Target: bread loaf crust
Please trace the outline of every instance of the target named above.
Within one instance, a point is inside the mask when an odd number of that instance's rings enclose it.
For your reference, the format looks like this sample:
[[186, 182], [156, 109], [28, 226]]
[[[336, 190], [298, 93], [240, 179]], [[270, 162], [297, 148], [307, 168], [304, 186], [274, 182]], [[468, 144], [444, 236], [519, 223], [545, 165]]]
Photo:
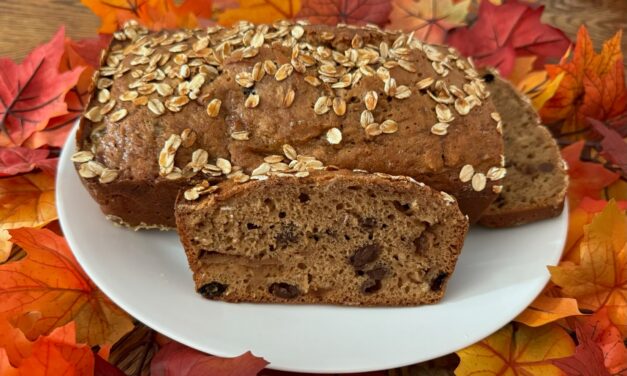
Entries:
[[[283, 145], [291, 145], [299, 155], [313, 156], [328, 166], [410, 176], [457, 197], [462, 211], [474, 219], [497, 197], [492, 188], [500, 182], [484, 178], [490, 168], [501, 167], [503, 142], [493, 115], [496, 111], [477, 73], [468, 62], [444, 47], [426, 45], [395, 32], [384, 32], [372, 27], [364, 28], [297, 25], [282, 22], [271, 26], [258, 26], [242, 23], [227, 29], [163, 31], [151, 34], [132, 23], [118, 33], [103, 59], [103, 66], [94, 81], [95, 88], [77, 137], [78, 150], [93, 153], [93, 160], [75, 163], [80, 174], [85, 163], [97, 163], [96, 173], [81, 173], [83, 183], [107, 215], [118, 217], [129, 226], [150, 225], [174, 227], [173, 206], [178, 191], [205, 179], [220, 180], [225, 176], [208, 175], [202, 171], [190, 172], [188, 167], [195, 151], [206, 150], [209, 165], [221, 157], [248, 174], [263, 163], [264, 156], [281, 153]], [[159, 157], [167, 140], [191, 131], [196, 141], [181, 144], [174, 152], [173, 172], [160, 173]], [[308, 83], [305, 77], [325, 78], [321, 72], [323, 63], [313, 58], [317, 52], [330, 54], [328, 58], [342, 74], [335, 83], [322, 82], [317, 86]], [[267, 61], [272, 61], [277, 72], [284, 65], [292, 71], [286, 78], [267, 73], [248, 88], [246, 80]], [[369, 91], [378, 93], [378, 102], [371, 112], [378, 127], [363, 128], [361, 118], [366, 109], [365, 96]], [[375, 51], [378, 57], [361, 69], [340, 56], [351, 56], [351, 51]], [[485, 179], [461, 182], [458, 174], [466, 164]], [[195, 94], [188, 87], [202, 68], [206, 77]], [[341, 143], [331, 144], [327, 135], [334, 127], [341, 132]], [[438, 123], [448, 124], [447, 135], [436, 135], [430, 130]], [[346, 87], [340, 87], [347, 74], [362, 76]], [[208, 107], [216, 99], [222, 101], [219, 110], [211, 116]], [[327, 107], [315, 109], [321, 97], [328, 97]], [[231, 54], [223, 53], [226, 41], [232, 41]], [[178, 71], [191, 70], [185, 78], [177, 77]], [[248, 98], [255, 95], [260, 96], [256, 105]], [[265, 41], [260, 46], [258, 34], [265, 34]], [[387, 74], [394, 79], [397, 92], [393, 89]], [[427, 78], [434, 78], [430, 85], [423, 87]], [[209, 38], [205, 48], [200, 39]], [[295, 93], [292, 100], [287, 99], [291, 90]], [[379, 131], [389, 119], [386, 131]], [[152, 69], [149, 61], [158, 61]]]

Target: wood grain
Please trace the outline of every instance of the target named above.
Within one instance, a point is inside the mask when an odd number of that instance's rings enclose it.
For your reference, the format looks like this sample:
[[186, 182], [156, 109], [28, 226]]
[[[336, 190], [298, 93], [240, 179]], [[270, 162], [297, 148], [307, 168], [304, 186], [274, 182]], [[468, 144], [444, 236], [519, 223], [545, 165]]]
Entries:
[[[19, 61], [34, 47], [50, 38], [60, 25], [66, 25], [68, 35], [73, 38], [82, 38], [95, 36], [99, 25], [99, 19], [77, 0], [0, 0], [0, 56], [9, 57]], [[573, 39], [580, 25], [585, 23], [588, 27], [592, 38], [597, 46], [604, 40], [610, 37], [619, 29], [627, 30], [627, 0], [541, 0], [536, 1], [546, 7], [542, 20], [564, 30]], [[623, 37], [623, 51], [627, 51], [627, 37]]]

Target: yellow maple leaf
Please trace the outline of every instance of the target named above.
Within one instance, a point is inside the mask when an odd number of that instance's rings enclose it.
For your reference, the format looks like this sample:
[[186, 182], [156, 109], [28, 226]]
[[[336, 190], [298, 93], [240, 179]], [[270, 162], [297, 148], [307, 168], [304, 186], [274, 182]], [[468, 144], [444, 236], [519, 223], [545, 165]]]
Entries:
[[41, 172], [8, 178], [0, 179], [0, 262], [5, 261], [9, 255], [12, 245], [9, 239], [8, 230], [23, 227], [41, 227], [58, 218], [54, 201], [55, 180], [53, 176]]
[[494, 375], [505, 376], [528, 375], [537, 375], [550, 376], [563, 374], [560, 370], [552, 364], [551, 360], [570, 356], [574, 351], [574, 342], [565, 330], [555, 324], [550, 324], [535, 328], [510, 323], [498, 331], [483, 340], [457, 352], [461, 360], [455, 371], [456, 376], [477, 375]]
[[513, 320], [529, 326], [536, 327], [550, 323], [563, 318], [582, 314], [579, 310], [576, 299], [551, 296], [548, 288], [540, 295], [521, 313]]
[[549, 266], [552, 281], [561, 288], [561, 293], [565, 296], [577, 299], [580, 308], [595, 311], [603, 307], [607, 308], [610, 319], [620, 331], [624, 338], [627, 335], [627, 219], [624, 212], [619, 209], [616, 203], [612, 200], [607, 205], [602, 212], [595, 216], [591, 223], [584, 227], [584, 237], [580, 244], [579, 254], [580, 258], [579, 263], [566, 261], [555, 267]]
[[219, 15], [218, 22], [223, 25], [229, 26], [238, 21], [245, 20], [255, 23], [270, 23], [282, 19], [292, 19], [299, 12], [301, 5], [301, 0], [240, 0], [240, 8], [227, 9]]

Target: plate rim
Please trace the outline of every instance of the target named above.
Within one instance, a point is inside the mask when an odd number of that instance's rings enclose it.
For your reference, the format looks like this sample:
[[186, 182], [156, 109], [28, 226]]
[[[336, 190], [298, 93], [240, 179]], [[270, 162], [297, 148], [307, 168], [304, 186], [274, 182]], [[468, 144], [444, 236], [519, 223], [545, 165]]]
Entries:
[[[64, 205], [59, 204], [65, 201], [59, 188], [64, 185], [62, 177], [67, 169], [72, 174], [73, 166], [70, 157], [75, 148], [75, 138], [80, 118], [74, 125], [64, 144], [60, 155], [55, 182], [55, 201], [60, 225], [63, 230], [64, 236], [74, 256], [84, 271], [103, 293], [113, 302], [131, 316], [150, 328], [180, 343], [204, 353], [208, 352], [196, 341], [189, 341], [174, 330], [154, 325], [154, 321], [149, 316], [134, 308], [125, 301], [115, 300], [110, 297], [118, 295], [110, 290], [110, 286], [104, 281], [88, 272], [91, 268], [84, 266], [89, 264], [81, 252], [75, 253], [73, 249], [80, 248], [66, 220], [69, 216]], [[426, 361], [452, 353], [469, 346], [482, 340], [509, 323], [530, 305], [529, 304], [540, 294], [550, 279], [550, 274], [546, 273], [543, 278], [528, 282], [536, 285], [532, 290], [538, 292], [527, 294], [524, 298], [519, 299], [519, 304], [512, 311], [516, 313], [510, 318], [504, 315], [502, 320], [498, 320], [498, 326], [491, 325], [497, 329], [481, 330], [481, 337], [460, 341], [457, 350], [443, 353], [425, 358], [420, 358], [418, 351], [414, 361], [388, 362], [377, 368], [368, 367], [362, 368], [354, 367], [315, 369], [292, 367], [285, 367], [271, 363], [265, 366], [269, 369], [292, 372], [302, 372], [315, 374], [336, 373], [350, 373], [369, 372], [397, 368], [406, 366]], [[563, 212], [557, 217], [562, 221], [561, 226], [562, 235], [559, 245], [561, 250], [549, 265], [557, 265], [561, 259], [565, 243], [568, 226], [568, 203], [565, 201]], [[210, 355], [222, 357], [232, 357], [240, 355], [217, 350], [211, 350]], [[357, 310], [372, 309], [372, 307], [343, 307]], [[409, 309], [414, 307], [386, 307], [395, 310]], [[373, 307], [378, 310], [382, 307]], [[499, 228], [492, 231], [499, 231]]]

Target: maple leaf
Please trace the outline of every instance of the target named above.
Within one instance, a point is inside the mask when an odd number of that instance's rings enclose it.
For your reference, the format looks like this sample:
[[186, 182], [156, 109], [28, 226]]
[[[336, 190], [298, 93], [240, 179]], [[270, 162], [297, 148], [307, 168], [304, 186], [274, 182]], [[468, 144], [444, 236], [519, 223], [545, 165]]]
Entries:
[[576, 208], [583, 197], [589, 197], [595, 199], [601, 198], [601, 191], [606, 187], [618, 180], [620, 175], [604, 168], [601, 164], [581, 161], [580, 157], [584, 146], [584, 141], [581, 140], [562, 149], [562, 155], [568, 166], [568, 172], [570, 180], [568, 191], [569, 201], [571, 208]]
[[460, 363], [455, 370], [456, 376], [477, 375], [561, 375], [560, 369], [551, 364], [551, 360], [565, 357], [571, 355], [575, 349], [573, 341], [566, 331], [557, 325], [550, 324], [535, 328], [510, 323], [485, 339], [457, 352], [460, 358]]
[[[569, 214], [569, 221], [567, 237], [562, 258], [562, 261], [571, 261], [577, 263], [580, 259], [579, 250], [579, 246], [584, 234], [584, 227], [591, 222], [595, 215], [604, 209], [608, 202], [604, 200], [595, 200], [588, 197], [583, 197], [578, 207], [571, 210]], [[627, 201], [617, 201], [617, 204], [621, 210], [627, 209]]]
[[218, 22], [222, 25], [229, 26], [238, 21], [245, 20], [255, 23], [271, 23], [278, 20], [285, 19], [293, 19], [299, 11], [301, 7], [301, 0], [241, 0], [239, 8], [226, 9], [218, 18]]
[[7, 320], [0, 320], [0, 347], [6, 351], [6, 355], [10, 363], [15, 366], [19, 366], [22, 360], [30, 356], [32, 349], [32, 344], [25, 336], [22, 331], [14, 327]]
[[36, 150], [20, 147], [13, 147], [11, 148], [4, 148], [0, 149], [0, 177], [10, 176], [31, 171], [37, 167], [39, 163], [47, 158], [50, 150], [42, 149]]
[[375, 24], [382, 26], [387, 23], [391, 8], [390, 0], [303, 0], [302, 6], [295, 18], [310, 20], [309, 21], [314, 24], [321, 24], [336, 25], [337, 23], [356, 24], [364, 24], [368, 23]]
[[[72, 42], [68, 40], [64, 46], [65, 50], [60, 63], [60, 69], [62, 72], [71, 71], [81, 67], [83, 70], [76, 84], [67, 93], [64, 100], [67, 104], [67, 113], [61, 116], [52, 118], [46, 126], [40, 131], [33, 133], [25, 143], [29, 148], [37, 148], [43, 145], [48, 145], [56, 147], [62, 147], [72, 127], [82, 114], [91, 94], [89, 90], [92, 81], [92, 77], [95, 69], [88, 63], [76, 49], [76, 45]], [[88, 55], [94, 52], [87, 52]], [[89, 48], [96, 48], [92, 46]]]
[[[66, 55], [69, 48], [74, 52], [79, 55], [86, 65], [95, 68], [99, 68], [102, 52], [110, 43], [112, 36], [105, 34], [101, 34], [97, 37], [93, 38], [86, 38], [78, 40], [66, 40], [65, 49]], [[62, 60], [61, 65], [63, 70], [64, 63]], [[63, 57], [67, 59], [67, 56]], [[66, 70], [70, 70], [67, 67]]]
[[12, 244], [9, 240], [10, 236], [7, 230], [22, 227], [41, 227], [56, 219], [57, 214], [54, 202], [54, 193], [55, 185], [54, 176], [44, 173], [31, 173], [25, 175], [0, 179], [0, 262], [5, 261], [10, 253]]
[[546, 295], [546, 292], [543, 292], [521, 313], [513, 320], [529, 326], [535, 327], [547, 324], [563, 318], [582, 314], [578, 308], [576, 300], [571, 298], [555, 297]]
[[532, 71], [518, 81], [516, 87], [523, 93], [531, 99], [532, 106], [538, 111], [542, 108], [547, 101], [554, 96], [564, 76], [564, 72], [552, 79], [548, 78], [548, 75], [546, 71]]
[[0, 58], [0, 147], [19, 146], [35, 132], [44, 128], [51, 117], [58, 116], [66, 113], [65, 94], [75, 85], [82, 70], [81, 67], [71, 71], [59, 73], [59, 63], [63, 53], [64, 29], [62, 26], [49, 43], [44, 44], [34, 49], [19, 65], [7, 58]]
[[555, 94], [544, 106], [540, 111], [544, 122], [549, 125], [553, 124], [554, 131], [565, 135], [583, 136], [586, 129], [586, 117], [592, 117], [599, 120], [605, 120], [624, 112], [627, 108], [627, 96], [625, 85], [621, 44], [622, 31], [617, 32], [612, 38], [604, 42], [601, 53], [596, 53], [586, 27], [582, 25], [578, 31], [576, 44], [571, 58], [569, 52], [564, 56], [559, 64], [547, 65], [546, 69], [551, 79], [562, 73], [566, 74]]
[[619, 330], [611, 322], [606, 308], [602, 308], [593, 314], [575, 322], [575, 327], [578, 343], [574, 354], [570, 357], [553, 361], [568, 375], [624, 375], [627, 370], [627, 350]]
[[587, 118], [588, 122], [594, 131], [603, 137], [601, 144], [601, 155], [620, 169], [625, 176], [627, 176], [627, 144], [621, 135], [615, 130], [610, 128], [600, 121], [592, 118]]
[[151, 29], [156, 30], [166, 28], [195, 28], [198, 24], [197, 16], [207, 18], [211, 16], [211, 0], [185, 0], [179, 6], [172, 0], [81, 0], [82, 3], [92, 10], [101, 20], [100, 33], [110, 34], [117, 30], [126, 22], [130, 20], [136, 20]]
[[152, 376], [200, 376], [204, 375], [245, 376], [253, 376], [258, 374], [268, 363], [262, 358], [257, 357], [248, 352], [234, 358], [222, 358], [209, 355], [200, 352], [173, 341], [163, 346], [155, 356], [152, 361], [150, 369]]
[[[94, 364], [94, 357], [92, 351], [87, 345], [81, 344], [77, 344], [75, 339], [76, 335], [75, 322], [70, 322], [64, 326], [56, 329], [47, 336], [42, 336], [32, 343], [27, 343], [30, 348], [27, 356], [20, 359], [18, 365], [15, 367], [9, 365], [6, 372], [0, 367], [0, 374], [5, 375], [18, 375], [22, 376], [43, 375], [84, 375], [93, 374]], [[2, 355], [0, 352], [0, 364], [2, 364]]]
[[541, 23], [540, 18], [544, 8], [541, 6], [534, 9], [530, 5], [516, 1], [510, 1], [502, 5], [497, 6], [488, 1], [482, 1], [479, 8], [477, 21], [470, 26], [453, 29], [448, 35], [447, 42], [458, 49], [464, 55], [472, 57], [478, 67], [493, 66], [497, 68], [503, 76], [508, 76], [514, 67], [516, 56], [537, 56], [536, 64], [543, 64], [547, 58], [555, 57], [560, 58], [571, 43], [563, 32], [551, 26]]
[[114, 343], [133, 327], [129, 317], [100, 292], [79, 266], [63, 238], [46, 229], [34, 229], [22, 228], [10, 231], [13, 241], [26, 251], [27, 256], [21, 260], [5, 264], [0, 266], [0, 318], [14, 322], [28, 312], [38, 312], [42, 315], [28, 327], [20, 326], [28, 338], [34, 338], [38, 335], [49, 333], [55, 328], [74, 320], [77, 324], [77, 340], [92, 345]]
[[443, 43], [446, 38], [448, 31], [459, 26], [465, 25], [465, 20], [468, 10], [470, 4], [470, 0], [464, 0], [455, 3], [451, 0], [393, 0], [389, 28], [396, 29], [400, 29], [406, 32], [413, 32], [416, 37], [422, 40], [432, 43]]
[[562, 296], [576, 298], [581, 309], [597, 310], [606, 306], [610, 319], [623, 335], [627, 337], [627, 218], [612, 199], [607, 205], [602, 212], [596, 215], [590, 224], [584, 227], [584, 237], [580, 244], [580, 259], [578, 263], [568, 262], [563, 262], [558, 266], [549, 266], [552, 281], [561, 288]]

